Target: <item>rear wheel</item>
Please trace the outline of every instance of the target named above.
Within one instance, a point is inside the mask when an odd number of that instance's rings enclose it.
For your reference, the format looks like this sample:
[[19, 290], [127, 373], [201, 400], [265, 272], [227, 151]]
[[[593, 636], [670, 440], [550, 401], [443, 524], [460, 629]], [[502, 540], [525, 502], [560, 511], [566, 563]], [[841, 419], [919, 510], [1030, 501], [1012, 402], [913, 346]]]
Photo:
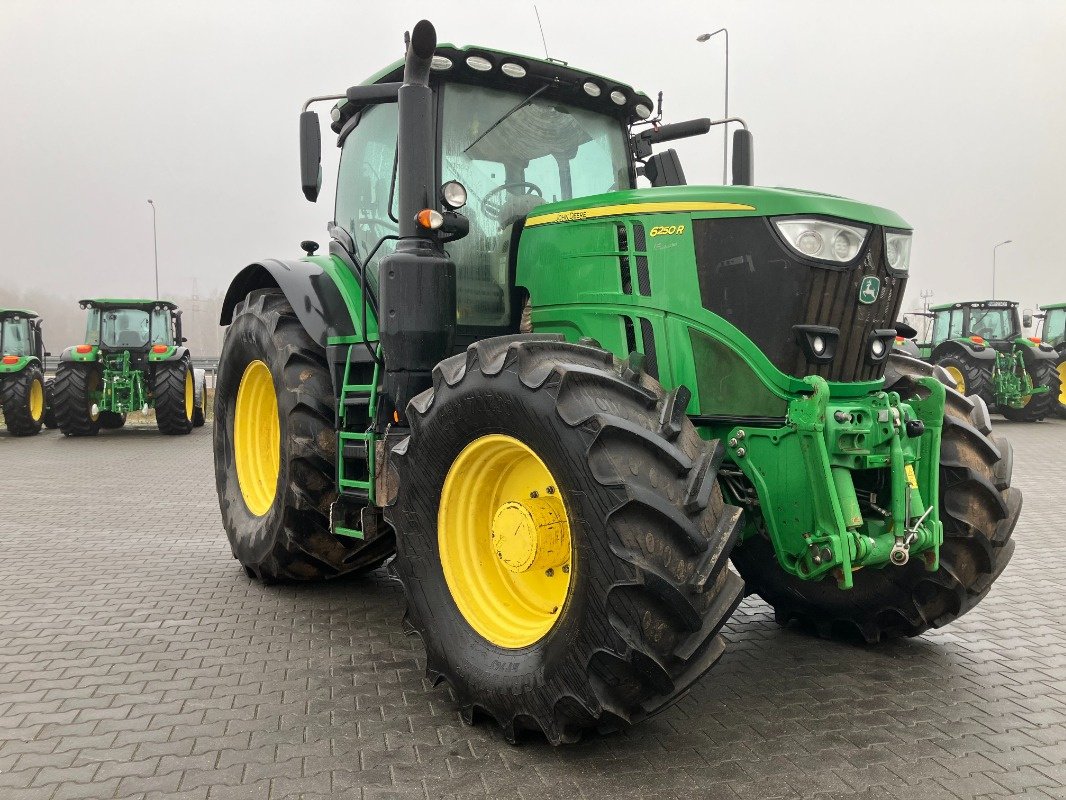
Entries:
[[1057, 400], [1057, 413], [1059, 417], [1066, 418], [1066, 346], [1059, 350], [1058, 358], [1058, 362], [1056, 370], [1059, 378], [1059, 392]]
[[1034, 388], [1043, 386], [1049, 388], [1047, 392], [1030, 396], [1020, 408], [1003, 407], [998, 410], [1008, 420], [1020, 422], [1037, 422], [1055, 413], [1059, 406], [1062, 389], [1059, 367], [1053, 360], [1036, 361], [1028, 371]]
[[171, 362], [160, 362], [155, 365], [152, 382], [157, 427], [163, 434], [178, 435], [188, 434], [193, 427], [194, 397], [193, 371], [188, 361], [183, 359]]
[[308, 336], [280, 290], [256, 290], [237, 305], [223, 347], [216, 384], [213, 436], [215, 475], [223, 522], [234, 555], [251, 575], [265, 581], [322, 579], [376, 568], [395, 551], [391, 531], [363, 540], [332, 534], [329, 515], [337, 496], [335, 478], [336, 462], [335, 399], [324, 350]]
[[415, 398], [407, 408], [412, 432], [388, 455], [399, 492], [385, 515], [397, 531], [396, 571], [408, 598], [408, 623], [426, 645], [428, 677], [451, 684], [466, 723], [482, 712], [496, 720], [511, 741], [524, 729], [540, 731], [554, 744], [576, 741], [584, 731], [613, 731], [641, 721], [677, 700], [722, 655], [724, 643], [718, 632], [741, 599], [743, 582], [727, 566], [741, 510], [725, 505], [716, 482], [722, 446], [701, 440], [684, 413], [688, 393], [665, 395], [656, 381], [619, 370], [610, 354], [597, 348], [565, 344], [560, 337], [515, 336], [484, 340], [436, 366], [433, 388]]
[[[780, 625], [795, 620], [815, 626], [821, 635], [860, 635], [870, 642], [897, 636], [914, 636], [950, 623], [977, 605], [1006, 566], [1015, 548], [1011, 537], [1022, 506], [1021, 492], [1010, 487], [1013, 458], [1009, 441], [988, 435], [987, 412], [981, 400], [969, 399], [948, 387], [941, 450], [939, 508], [945, 539], [940, 551], [940, 568], [935, 572], [926, 572], [922, 558], [914, 558], [906, 566], [859, 570], [854, 575], [854, 589], [842, 591], [833, 580], [803, 581], [780, 570], [768, 539], [757, 536], [734, 549], [733, 561], [752, 590], [773, 606]], [[935, 374], [929, 364], [892, 354], [886, 373], [886, 389], [899, 392], [903, 401], [922, 392], [915, 379]]]
[[30, 436], [39, 433], [42, 426], [46, 408], [43, 375], [39, 366], [33, 362], [18, 372], [0, 378], [0, 408], [2, 408], [7, 429], [13, 436]]
[[949, 354], [939, 358], [935, 363], [943, 368], [956, 384], [957, 391], [964, 396], [979, 396], [989, 406], [994, 405], [995, 397], [990, 368], [985, 370], [980, 363], [955, 354]]
[[70, 362], [60, 362], [57, 368], [54, 386], [54, 397], [56, 421], [62, 433], [68, 436], [81, 436], [96, 435], [100, 428], [99, 412], [96, 405], [102, 386], [102, 375], [99, 365]]
[[193, 369], [194, 383], [194, 406], [192, 423], [194, 427], [201, 427], [205, 424], [206, 418], [206, 396], [205, 373], [203, 369]]

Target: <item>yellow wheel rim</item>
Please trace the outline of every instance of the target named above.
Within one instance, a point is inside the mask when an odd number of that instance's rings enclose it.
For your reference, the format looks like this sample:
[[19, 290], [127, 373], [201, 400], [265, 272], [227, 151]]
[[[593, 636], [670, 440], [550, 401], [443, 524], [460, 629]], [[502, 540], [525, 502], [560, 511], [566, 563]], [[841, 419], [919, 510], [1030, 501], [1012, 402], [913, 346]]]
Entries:
[[190, 368], [186, 373], [185, 384], [185, 408], [186, 418], [191, 421], [193, 416], [194, 402], [194, 388], [193, 373]]
[[31, 418], [35, 421], [40, 420], [43, 415], [44, 407], [44, 395], [42, 383], [39, 379], [34, 378], [30, 385], [29, 396], [29, 410]]
[[438, 546], [445, 579], [453, 600], [469, 625], [486, 640], [501, 648], [516, 649], [532, 645], [546, 636], [562, 614], [573, 576], [573, 556], [568, 516], [557, 481], [534, 451], [518, 439], [503, 435], [488, 435], [471, 442], [454, 461], [443, 483], [438, 518]]
[[954, 366], [949, 365], [944, 367], [946, 371], [955, 381], [959, 392], [965, 395], [966, 393], [966, 382], [961, 370]]
[[1066, 360], [1062, 360], [1058, 365], [1057, 369], [1060, 381], [1060, 392], [1058, 401], [1060, 405], [1066, 405]]
[[280, 467], [280, 428], [277, 398], [270, 370], [262, 360], [255, 360], [248, 364], [240, 380], [234, 412], [234, 453], [237, 476], [242, 496], [249, 511], [256, 516], [262, 516], [272, 507], [275, 498]]

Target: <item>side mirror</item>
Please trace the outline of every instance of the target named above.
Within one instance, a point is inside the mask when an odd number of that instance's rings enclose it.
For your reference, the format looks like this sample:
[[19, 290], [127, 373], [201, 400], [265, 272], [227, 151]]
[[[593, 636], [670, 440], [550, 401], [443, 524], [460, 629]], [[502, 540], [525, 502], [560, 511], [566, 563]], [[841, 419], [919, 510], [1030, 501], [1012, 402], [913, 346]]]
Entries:
[[732, 184], [737, 185], [753, 185], [753, 136], [747, 129], [739, 128], [734, 132], [733, 139], [732, 170]]
[[1023, 327], [1028, 328], [1032, 327], [1033, 323], [1033, 317], [1031, 313], [1025, 313], [1023, 316]]
[[322, 179], [321, 164], [321, 138], [318, 115], [313, 111], [303, 111], [300, 116], [300, 154], [301, 188], [306, 199], [312, 202], [316, 201], [320, 191]]
[[180, 343], [186, 343], [188, 340], [188, 338], [183, 336], [181, 337], [180, 338]]

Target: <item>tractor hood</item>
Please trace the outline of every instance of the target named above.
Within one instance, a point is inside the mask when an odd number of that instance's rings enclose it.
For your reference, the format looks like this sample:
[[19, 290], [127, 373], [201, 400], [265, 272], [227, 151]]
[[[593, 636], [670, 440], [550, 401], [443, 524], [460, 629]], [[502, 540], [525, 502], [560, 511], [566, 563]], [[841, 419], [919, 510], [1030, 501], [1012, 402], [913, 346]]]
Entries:
[[910, 225], [898, 215], [890, 210], [831, 195], [792, 189], [721, 185], [646, 188], [613, 192], [541, 205], [531, 211], [526, 224], [530, 226], [629, 214], [676, 212], [697, 213], [703, 211], [715, 212], [715, 216], [778, 216], [802, 214], [828, 216], [897, 229], [910, 229]]

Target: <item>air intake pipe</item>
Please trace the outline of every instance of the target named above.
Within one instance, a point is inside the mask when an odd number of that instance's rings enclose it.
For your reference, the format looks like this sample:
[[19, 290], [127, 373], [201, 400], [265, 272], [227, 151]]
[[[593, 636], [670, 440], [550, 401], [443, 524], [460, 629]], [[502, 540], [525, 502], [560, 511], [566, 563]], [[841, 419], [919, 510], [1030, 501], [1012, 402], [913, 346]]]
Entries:
[[402, 86], [398, 90], [399, 133], [397, 147], [397, 184], [400, 237], [394, 252], [383, 259], [380, 266], [379, 330], [385, 369], [383, 392], [396, 414], [395, 419], [404, 422], [407, 401], [431, 385], [432, 368], [453, 351], [456, 319], [456, 265], [445, 255], [438, 232], [420, 226], [416, 218], [423, 209], [437, 209], [435, 142], [436, 144], [434, 91], [428, 85], [431, 61], [436, 45], [436, 31], [431, 23], [423, 19], [415, 26], [408, 45]]

